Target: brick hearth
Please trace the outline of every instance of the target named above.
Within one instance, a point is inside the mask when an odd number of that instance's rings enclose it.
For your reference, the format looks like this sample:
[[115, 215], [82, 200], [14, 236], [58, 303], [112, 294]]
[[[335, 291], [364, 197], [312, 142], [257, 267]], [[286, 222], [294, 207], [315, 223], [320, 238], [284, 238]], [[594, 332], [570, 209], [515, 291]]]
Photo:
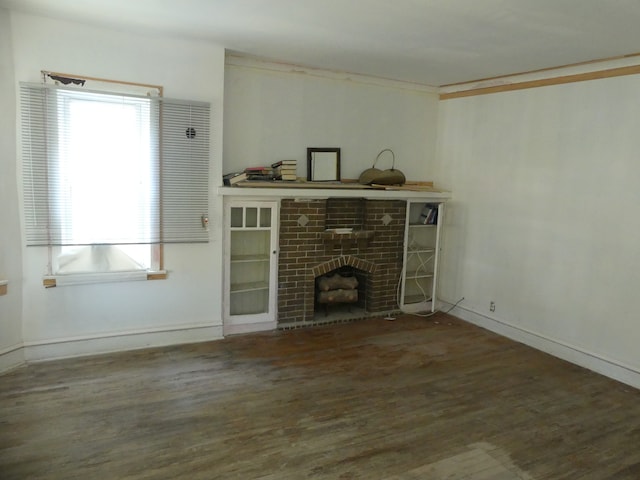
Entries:
[[[396, 292], [402, 265], [406, 202], [399, 200], [373, 200], [342, 198], [332, 198], [328, 200], [282, 200], [280, 215], [280, 229], [278, 295], [278, 326], [294, 326], [298, 324], [308, 324], [314, 321], [315, 278], [343, 266], [349, 266], [367, 273], [365, 310], [369, 313], [379, 313], [398, 310]], [[329, 233], [327, 229], [353, 227], [353, 233], [347, 234]]]

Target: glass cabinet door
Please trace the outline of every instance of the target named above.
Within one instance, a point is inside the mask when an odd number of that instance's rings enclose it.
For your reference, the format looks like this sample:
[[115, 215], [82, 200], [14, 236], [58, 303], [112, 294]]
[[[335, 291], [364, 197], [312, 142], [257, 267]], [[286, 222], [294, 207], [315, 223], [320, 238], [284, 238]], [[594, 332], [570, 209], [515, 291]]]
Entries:
[[276, 299], [275, 282], [275, 231], [274, 226], [277, 207], [269, 202], [245, 202], [230, 205], [228, 209], [227, 240], [228, 261], [227, 266], [227, 314], [229, 319], [244, 322], [275, 321], [275, 303]]
[[435, 310], [437, 269], [439, 244], [439, 232], [443, 210], [442, 204], [412, 202], [408, 202], [405, 238], [405, 245], [401, 302], [404, 308], [419, 310], [425, 309]]

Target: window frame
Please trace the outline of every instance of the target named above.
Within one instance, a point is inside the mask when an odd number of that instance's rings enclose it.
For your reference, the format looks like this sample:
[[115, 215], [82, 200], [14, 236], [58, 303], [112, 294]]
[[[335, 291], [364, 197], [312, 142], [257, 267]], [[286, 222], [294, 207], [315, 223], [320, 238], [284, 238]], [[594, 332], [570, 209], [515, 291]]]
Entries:
[[[90, 81], [88, 90], [109, 94], [118, 94], [140, 96], [141, 90], [168, 109], [177, 109], [179, 117], [186, 107], [187, 112], [186, 117], [190, 118], [191, 109], [195, 109], [194, 123], [198, 123], [199, 143], [191, 143], [187, 149], [193, 148], [193, 159], [187, 154], [189, 160], [179, 165], [183, 170], [177, 176], [183, 175], [182, 180], [193, 177], [191, 162], [197, 163], [195, 170], [198, 179], [206, 176], [206, 196], [195, 209], [202, 209], [202, 218], [208, 217], [209, 138], [209, 103], [178, 100], [172, 101], [162, 98], [163, 90], [161, 86], [109, 80], [83, 76], [62, 74], [42, 71], [44, 83], [52, 83], [46, 79], [56, 76], [56, 81], [61, 78], [70, 79], [75, 84]], [[62, 249], [50, 242], [47, 244], [48, 254], [47, 272], [42, 280], [45, 287], [64, 285], [121, 281], [167, 279], [167, 274], [164, 264], [164, 243], [196, 243], [209, 242], [208, 227], [205, 234], [194, 232], [194, 211], [190, 211], [189, 223], [190, 233], [184, 238], [175, 238], [176, 223], [170, 223], [166, 226], [171, 232], [165, 236], [164, 232], [165, 224], [160, 225], [159, 240], [150, 242], [152, 264], [149, 269], [135, 271], [80, 273], [53, 273], [57, 253]], [[192, 131], [191, 124], [170, 124], [174, 119], [174, 113], [166, 115], [170, 130], [167, 149], [176, 148], [175, 137], [184, 142], [184, 125], [188, 125]], [[171, 197], [163, 205], [164, 197], [160, 196], [157, 214], [162, 218], [165, 208], [169, 208], [167, 216], [176, 216], [177, 210], [182, 214], [183, 200], [177, 197]], [[154, 184], [161, 190], [166, 187], [163, 181], [163, 161], [161, 156], [159, 169]], [[162, 145], [165, 140], [163, 129], [162, 112], [158, 126], [158, 148], [162, 150]], [[167, 165], [175, 167], [175, 159], [169, 159]], [[201, 218], [198, 214], [197, 223], [201, 223]], [[179, 121], [191, 122], [181, 117]], [[23, 142], [23, 162], [25, 148]], [[47, 194], [47, 204], [51, 197]], [[201, 116], [197, 118], [198, 108]], [[206, 151], [202, 153], [204, 144]]]

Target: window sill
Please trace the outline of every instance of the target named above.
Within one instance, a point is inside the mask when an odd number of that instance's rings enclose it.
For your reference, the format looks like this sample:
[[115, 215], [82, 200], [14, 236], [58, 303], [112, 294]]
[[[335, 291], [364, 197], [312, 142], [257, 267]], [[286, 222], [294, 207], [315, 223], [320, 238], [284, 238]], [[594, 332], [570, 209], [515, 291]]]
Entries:
[[58, 286], [65, 286], [108, 283], [154, 280], [162, 280], [166, 279], [168, 275], [164, 269], [160, 271], [149, 272], [143, 271], [104, 273], [96, 273], [74, 274], [45, 276], [43, 279], [43, 285], [46, 289]]

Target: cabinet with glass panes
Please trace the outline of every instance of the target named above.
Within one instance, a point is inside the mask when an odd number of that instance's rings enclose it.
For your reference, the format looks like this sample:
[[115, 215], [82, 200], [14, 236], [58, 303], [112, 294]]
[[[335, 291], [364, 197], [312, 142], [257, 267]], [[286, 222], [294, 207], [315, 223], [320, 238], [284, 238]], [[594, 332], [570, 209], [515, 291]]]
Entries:
[[444, 207], [443, 203], [432, 203], [409, 200], [407, 206], [403, 270], [401, 285], [400, 305], [403, 311], [435, 311], [436, 303], [436, 295], [440, 229], [443, 219]]
[[276, 328], [277, 291], [277, 221], [278, 203], [271, 201], [246, 201], [234, 200], [227, 203], [225, 209], [225, 287], [224, 330], [225, 334], [248, 332]]

